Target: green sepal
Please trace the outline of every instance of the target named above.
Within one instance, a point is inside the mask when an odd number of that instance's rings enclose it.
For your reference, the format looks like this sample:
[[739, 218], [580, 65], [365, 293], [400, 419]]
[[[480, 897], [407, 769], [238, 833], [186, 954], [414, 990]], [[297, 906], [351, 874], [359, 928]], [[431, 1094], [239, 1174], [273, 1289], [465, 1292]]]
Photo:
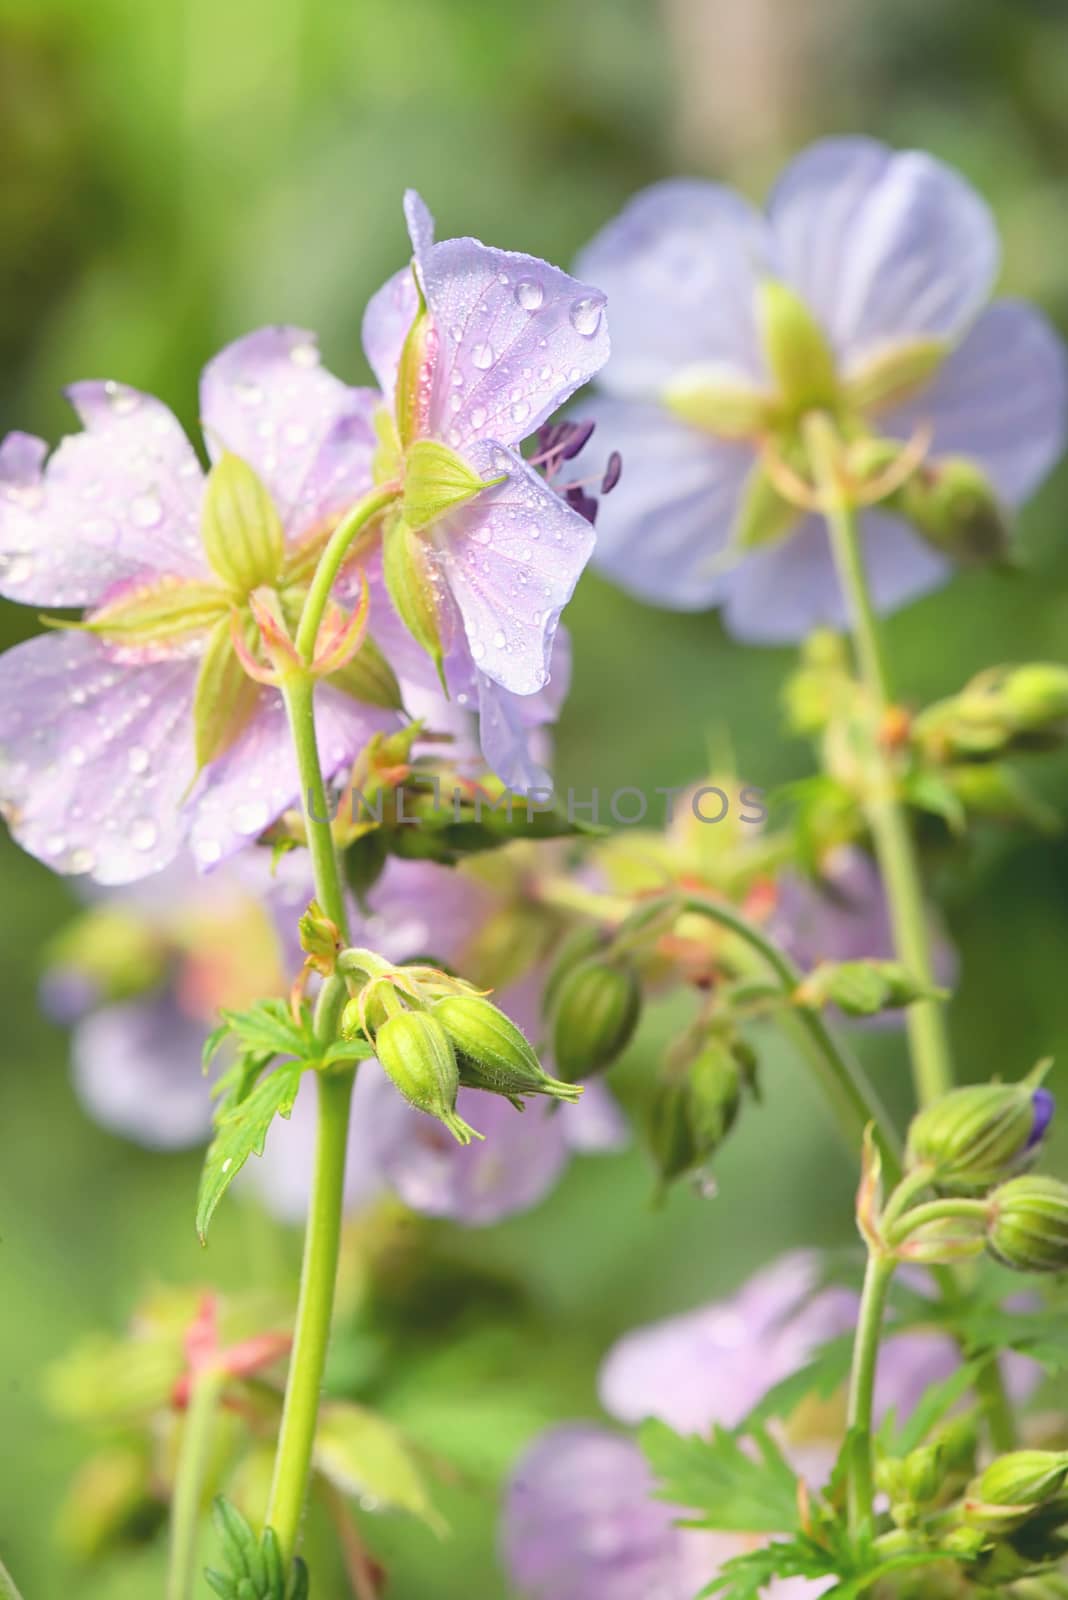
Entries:
[[395, 413], [396, 433], [402, 450], [417, 438], [429, 403], [428, 387], [431, 380], [429, 368], [431, 343], [433, 331], [418, 274], [413, 270], [412, 275], [418, 293], [418, 308], [404, 342], [398, 363], [395, 392]]
[[352, 698], [363, 703], [391, 710], [403, 710], [403, 696], [395, 673], [381, 650], [369, 635], [365, 636], [357, 652], [345, 666], [329, 675], [326, 681]]
[[842, 389], [848, 410], [865, 414], [902, 405], [929, 382], [949, 353], [949, 347], [945, 342], [930, 338], [916, 338], [887, 347], [868, 360], [853, 374], [842, 381]]
[[135, 647], [173, 641], [211, 628], [229, 609], [232, 601], [216, 584], [165, 577], [146, 585], [129, 588], [94, 611], [85, 620], [45, 619], [47, 625], [58, 629], [92, 633], [117, 644]]
[[[247, 675], [233, 648], [231, 617], [223, 616], [213, 627], [198, 672], [193, 703], [194, 745], [198, 771], [223, 754], [234, 744], [253, 716], [260, 696], [260, 687]], [[251, 617], [244, 611], [238, 622], [251, 642], [255, 632]]]
[[756, 549], [784, 538], [797, 521], [800, 514], [797, 507], [789, 503], [778, 491], [763, 465], [758, 460], [749, 474], [743, 489], [740, 503], [730, 535], [730, 547], [741, 552]]
[[287, 1579], [279, 1542], [272, 1528], [266, 1528], [258, 1540], [247, 1519], [228, 1501], [219, 1496], [213, 1506], [213, 1518], [227, 1566], [226, 1573], [207, 1568], [204, 1577], [220, 1600], [307, 1600], [309, 1591], [307, 1566], [298, 1556]]
[[447, 1524], [433, 1506], [416, 1453], [396, 1426], [362, 1405], [342, 1400], [330, 1400], [321, 1406], [316, 1430], [313, 1462], [317, 1472], [343, 1494], [386, 1509], [404, 1512], [422, 1521], [441, 1537], [447, 1532]]
[[506, 474], [491, 480], [484, 480], [455, 452], [436, 439], [416, 439], [408, 448], [405, 461], [402, 514], [409, 527], [417, 532], [494, 484], [504, 481]]
[[773, 420], [774, 404], [766, 395], [746, 385], [725, 380], [721, 371], [714, 367], [695, 365], [684, 369], [667, 384], [661, 395], [663, 403], [679, 419], [701, 430], [730, 439], [752, 438], [767, 431]]
[[386, 406], [382, 404], [373, 414], [372, 425], [378, 442], [372, 458], [372, 476], [376, 484], [389, 482], [400, 478], [402, 467], [402, 454], [394, 417]]
[[412, 636], [431, 658], [444, 688], [443, 647], [438, 626], [437, 603], [437, 581], [433, 573], [430, 551], [401, 515], [397, 515], [385, 528], [383, 536], [383, 576], [391, 599], [402, 621]]
[[839, 399], [839, 387], [833, 353], [825, 334], [808, 308], [795, 292], [779, 281], [769, 278], [762, 281], [757, 288], [757, 320], [763, 347], [781, 399], [789, 415], [798, 416], [812, 409], [835, 410]]
[[260, 585], [273, 585], [280, 575], [285, 558], [284, 537], [281, 521], [267, 488], [251, 466], [241, 458], [226, 450], [210, 471], [206, 481], [201, 522], [202, 539], [207, 559], [216, 573], [234, 590], [244, 596]]

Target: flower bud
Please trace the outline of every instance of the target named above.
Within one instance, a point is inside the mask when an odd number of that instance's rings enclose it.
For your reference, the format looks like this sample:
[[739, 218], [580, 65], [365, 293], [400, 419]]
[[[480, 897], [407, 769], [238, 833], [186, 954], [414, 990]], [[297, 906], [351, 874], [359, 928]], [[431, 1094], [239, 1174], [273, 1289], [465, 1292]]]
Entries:
[[554, 1079], [544, 1072], [533, 1049], [519, 1028], [502, 1012], [487, 1000], [475, 995], [447, 995], [433, 1006], [431, 1014], [443, 1027], [457, 1054], [460, 1084], [504, 1095], [522, 1110], [522, 1095], [543, 1094], [573, 1102], [581, 1098], [581, 1088]]
[[954, 1090], [919, 1113], [910, 1126], [908, 1142], [909, 1165], [929, 1165], [933, 1170], [933, 1182], [941, 1188], [967, 1193], [984, 1191], [1024, 1168], [1034, 1156], [1052, 1117], [1053, 1101], [1048, 1091], [1026, 1080], [1020, 1083], [975, 1085]]
[[965, 1525], [999, 1536], [1010, 1533], [1058, 1496], [1068, 1477], [1068, 1453], [1038, 1450], [1022, 1450], [1009, 1453], [997, 1459], [969, 1485], [963, 1509]]
[[1048, 1176], [1024, 1176], [1010, 1180], [992, 1194], [987, 1243], [991, 1254], [1004, 1265], [1018, 1271], [1057, 1272], [1068, 1269], [1068, 1185]]
[[374, 1045], [378, 1060], [394, 1084], [412, 1105], [441, 1121], [461, 1144], [468, 1144], [473, 1137], [482, 1137], [457, 1115], [455, 1108], [459, 1082], [459, 1072], [453, 1045], [440, 1022], [427, 1012], [403, 1011], [387, 1018], [375, 1031]]
[[333, 972], [341, 945], [340, 933], [335, 923], [328, 918], [318, 903], [313, 900], [299, 918], [298, 927], [300, 944], [311, 965], [316, 971], [325, 976]]
[[628, 961], [591, 958], [577, 966], [561, 980], [555, 999], [552, 1027], [552, 1056], [563, 1080], [573, 1083], [607, 1068], [620, 1056], [635, 1031], [641, 1013], [641, 989], [637, 974]]
[[721, 1039], [709, 1039], [683, 1073], [671, 1068], [655, 1087], [650, 1109], [649, 1137], [654, 1160], [664, 1185], [704, 1167], [734, 1125], [741, 1103], [742, 1074], [730, 1046]]
[[1009, 530], [1006, 515], [986, 475], [976, 463], [964, 457], [942, 457], [921, 467], [902, 488], [897, 499], [897, 508], [931, 544], [962, 562], [976, 564], [1003, 561], [1008, 548]]
[[563, 940], [546, 979], [542, 995], [542, 1011], [545, 1016], [550, 1016], [554, 1008], [563, 980], [578, 966], [604, 949], [606, 941], [605, 935], [599, 927], [593, 924], [580, 924], [572, 929]]
[[794, 1003], [814, 1009], [833, 1004], [849, 1016], [868, 1017], [889, 1009], [904, 1007], [919, 999], [936, 996], [939, 991], [913, 977], [901, 963], [894, 961], [865, 960], [839, 963], [825, 963], [809, 974], [794, 994]]

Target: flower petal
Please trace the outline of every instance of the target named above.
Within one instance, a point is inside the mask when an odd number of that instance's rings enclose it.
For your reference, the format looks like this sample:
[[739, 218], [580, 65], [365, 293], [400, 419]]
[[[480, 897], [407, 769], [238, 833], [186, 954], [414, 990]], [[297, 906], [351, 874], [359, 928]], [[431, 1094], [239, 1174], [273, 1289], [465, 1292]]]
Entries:
[[135, 669], [119, 664], [97, 638], [81, 634], [51, 634], [22, 643], [0, 657], [0, 796], [14, 836], [23, 847], [59, 873], [88, 875], [102, 884], [124, 884], [160, 870], [174, 857], [189, 825], [180, 808], [194, 770], [191, 710], [197, 663], [182, 659], [139, 664]]
[[[846, 627], [846, 612], [825, 528], [818, 518], [809, 516], [787, 538], [748, 556], [731, 574], [724, 609], [725, 626], [738, 638], [760, 643], [783, 643], [800, 639], [817, 626]], [[876, 610], [886, 614], [941, 586], [952, 574], [952, 564], [894, 516], [870, 510], [862, 516], [862, 541], [869, 584]]]
[[[194, 813], [191, 834], [192, 849], [199, 868], [207, 871], [248, 844], [286, 810], [300, 806], [301, 785], [282, 698], [274, 689], [264, 691], [255, 715], [232, 746], [205, 770], [190, 803]], [[324, 684], [317, 689], [315, 700], [316, 726], [321, 767], [327, 783], [347, 770], [375, 731], [397, 727], [398, 719], [391, 713], [371, 708]]]
[[368, 416], [367, 391], [355, 391], [321, 366], [315, 335], [294, 327], [263, 327], [229, 345], [205, 367], [201, 381], [201, 414], [210, 455], [216, 460], [224, 447], [251, 464], [270, 491], [290, 537], [305, 531], [298, 523], [320, 452], [341, 419]]
[[118, 582], [167, 574], [197, 579], [208, 573], [199, 538], [199, 512], [203, 480], [197, 457], [172, 413], [153, 397], [111, 381], [74, 384], [67, 393], [86, 431], [65, 437], [45, 466], [46, 444], [25, 434], [11, 433], [0, 448], [0, 592], [24, 603], [58, 606], [92, 605]]
[[747, 445], [710, 436], [679, 422], [658, 406], [597, 398], [588, 409], [599, 425], [597, 438], [623, 455], [623, 472], [618, 485], [600, 501], [594, 564], [627, 591], [648, 602], [681, 610], [701, 610], [718, 602], [730, 586], [730, 570], [717, 560], [725, 552], [754, 456]]
[[[302, 1225], [307, 1215], [315, 1155], [317, 1122], [315, 1073], [308, 1073], [303, 1080], [289, 1120], [276, 1118], [269, 1131], [262, 1158], [248, 1162], [237, 1181], [255, 1189], [270, 1213], [284, 1222]], [[347, 1215], [358, 1211], [375, 1200], [382, 1192], [383, 1184], [374, 1164], [372, 1128], [383, 1104], [397, 1093], [373, 1060], [362, 1063], [354, 1087], [344, 1180], [344, 1205]]]
[[406, 266], [391, 277], [371, 298], [365, 310], [362, 326], [362, 343], [368, 361], [374, 373], [383, 397], [391, 410], [394, 404], [398, 364], [405, 341], [418, 310], [419, 296], [411, 266]]
[[553, 644], [550, 681], [534, 695], [514, 695], [482, 673], [477, 673], [480, 746], [486, 763], [508, 789], [517, 794], [553, 791], [552, 778], [538, 757], [548, 758], [546, 729], [554, 723], [569, 687], [571, 672], [570, 638], [562, 627]]
[[1009, 504], [1019, 503], [1030, 495], [1064, 451], [1068, 426], [1068, 367], [1064, 343], [1048, 320], [1036, 309], [1019, 301], [999, 300], [983, 312], [962, 343], [947, 358], [928, 387], [910, 403], [881, 422], [890, 433], [905, 438], [925, 423], [933, 425], [933, 455], [958, 454], [975, 458], [987, 472], [997, 493]]
[[474, 500], [435, 527], [445, 579], [459, 607], [472, 657], [480, 671], [514, 694], [531, 695], [547, 684], [552, 643], [562, 608], [566, 604], [593, 549], [594, 531], [515, 453], [484, 441], [469, 449], [471, 465], [485, 478], [505, 473], [505, 481], [482, 491]]
[[772, 243], [765, 219], [748, 202], [724, 186], [699, 180], [668, 180], [642, 191], [596, 236], [579, 257], [578, 270], [607, 293], [612, 324], [612, 359], [601, 381], [607, 391], [636, 398], [652, 398], [683, 369], [697, 364], [720, 369], [724, 377], [759, 386], [768, 379], [757, 326], [755, 291], [758, 279], [768, 270]]
[[769, 212], [783, 274], [821, 320], [847, 373], [895, 340], [923, 337], [957, 341], [989, 296], [997, 270], [1000, 251], [995, 226], [986, 204], [956, 172], [927, 154], [914, 151], [896, 152], [869, 138], [823, 140], [810, 147], [787, 168], [770, 198]]
[[90, 1115], [104, 1127], [153, 1149], [178, 1149], [206, 1139], [211, 1127], [211, 1088], [201, 1069], [201, 1053], [208, 1029], [184, 1013], [169, 992], [158, 996], [104, 1008], [77, 1025], [71, 1043], [75, 1089]]
[[528, 436], [606, 363], [609, 347], [602, 292], [533, 257], [490, 248], [471, 238], [457, 238], [427, 247], [416, 228], [413, 241], [424, 294], [438, 340], [429, 417], [433, 434], [460, 451], [475, 441], [491, 438], [511, 446]]

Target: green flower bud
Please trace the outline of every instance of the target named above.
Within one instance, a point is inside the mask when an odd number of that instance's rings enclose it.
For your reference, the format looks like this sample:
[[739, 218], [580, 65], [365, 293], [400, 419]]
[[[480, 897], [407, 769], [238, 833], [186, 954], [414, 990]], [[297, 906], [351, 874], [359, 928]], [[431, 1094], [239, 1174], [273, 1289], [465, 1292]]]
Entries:
[[709, 1039], [683, 1073], [672, 1067], [655, 1087], [650, 1108], [649, 1136], [652, 1154], [664, 1185], [700, 1169], [711, 1159], [733, 1126], [741, 1104], [742, 1074], [730, 1046], [722, 1039]]
[[975, 462], [963, 457], [942, 457], [921, 467], [906, 483], [895, 498], [896, 507], [930, 543], [962, 562], [976, 564], [1004, 561], [1009, 543], [1009, 529], [1006, 514], [985, 474]]
[[1059, 1272], [1068, 1269], [1068, 1185], [1048, 1176], [1024, 1176], [1010, 1180], [992, 1194], [987, 1240], [990, 1253], [1006, 1266], [1018, 1271]]
[[325, 976], [333, 972], [341, 945], [340, 933], [335, 923], [328, 918], [317, 901], [313, 900], [299, 918], [298, 929], [301, 947], [314, 969]]
[[1002, 1535], [1013, 1532], [1025, 1521], [1058, 1497], [1068, 1477], [1068, 1453], [1039, 1450], [1020, 1450], [1004, 1455], [995, 1461], [969, 1485], [963, 1510], [965, 1524], [989, 1534]]
[[572, 1102], [581, 1098], [581, 1088], [550, 1077], [544, 1072], [532, 1047], [518, 1027], [488, 1000], [474, 995], [455, 994], [443, 997], [433, 1007], [430, 1015], [442, 1025], [458, 1056], [459, 1080], [463, 1085], [504, 1095], [522, 1110], [524, 1094], [542, 1094]]
[[862, 1017], [875, 1015], [885, 1010], [904, 1007], [919, 999], [936, 996], [941, 992], [914, 978], [900, 962], [866, 960], [840, 963], [825, 963], [809, 974], [794, 994], [794, 1003], [815, 1009], [828, 1005], [836, 1006], [848, 1015]]
[[416, 1108], [438, 1119], [462, 1145], [481, 1136], [457, 1115], [455, 1108], [459, 1082], [458, 1066], [452, 1043], [441, 1023], [428, 1012], [403, 1011], [389, 1017], [375, 1030], [374, 1047], [380, 1064], [403, 1095]]
[[542, 995], [542, 1011], [545, 1016], [551, 1015], [564, 979], [581, 964], [605, 948], [606, 938], [601, 928], [593, 924], [582, 924], [573, 928], [563, 940], [546, 979]]
[[618, 1058], [634, 1034], [641, 1012], [641, 989], [637, 973], [628, 961], [592, 958], [582, 963], [561, 980], [554, 1005], [552, 1028], [552, 1055], [561, 1078], [573, 1083], [605, 1069]]
[[961, 1524], [946, 1532], [939, 1541], [938, 1549], [962, 1561], [970, 1562], [978, 1560], [990, 1541], [990, 1536], [982, 1528]]
[[1019, 1083], [975, 1085], [954, 1090], [918, 1114], [910, 1126], [908, 1142], [909, 1165], [929, 1165], [933, 1170], [933, 1182], [941, 1188], [966, 1193], [985, 1191], [1024, 1168], [1034, 1157], [1052, 1115], [1053, 1103], [1049, 1092], [1027, 1080]]

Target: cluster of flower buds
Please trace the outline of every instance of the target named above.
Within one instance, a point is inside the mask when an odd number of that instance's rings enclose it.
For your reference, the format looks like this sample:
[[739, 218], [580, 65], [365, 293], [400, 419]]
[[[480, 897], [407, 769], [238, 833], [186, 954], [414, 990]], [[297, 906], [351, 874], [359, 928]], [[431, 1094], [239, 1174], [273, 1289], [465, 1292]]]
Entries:
[[348, 982], [351, 993], [341, 1017], [342, 1038], [366, 1038], [391, 1081], [412, 1105], [441, 1122], [461, 1145], [482, 1136], [456, 1112], [456, 1099], [461, 1085], [501, 1095], [522, 1111], [527, 1095], [547, 1095], [566, 1101], [576, 1101], [582, 1089], [546, 1075], [527, 1039], [511, 1020], [472, 986], [436, 968], [422, 965], [394, 966], [366, 949], [348, 949], [339, 956], [336, 969]]
[[964, 1416], [948, 1421], [935, 1438], [900, 1457], [883, 1456], [877, 1464], [876, 1477], [878, 1487], [887, 1497], [891, 1517], [898, 1528], [913, 1528], [932, 1511], [946, 1506], [958, 1498], [974, 1471], [977, 1442], [974, 1418]]
[[814, 1010], [833, 1005], [849, 1016], [870, 1017], [887, 1010], [903, 1008], [920, 999], [940, 997], [945, 992], [919, 981], [900, 962], [889, 960], [858, 960], [843, 962], [824, 962], [805, 977], [793, 994], [794, 1004]]
[[606, 1070], [620, 1057], [634, 1034], [641, 1014], [642, 994], [638, 971], [623, 941], [606, 942], [599, 931], [591, 926], [576, 929], [564, 944], [549, 975], [543, 997], [543, 1008], [549, 1024], [552, 1057], [557, 1071], [567, 1082], [576, 1083]]
[[940, 760], [989, 758], [1013, 751], [1043, 749], [1062, 743], [1068, 733], [1068, 666], [1040, 662], [986, 669], [970, 681], [959, 694], [933, 704], [915, 718], [911, 735], [918, 748]]

